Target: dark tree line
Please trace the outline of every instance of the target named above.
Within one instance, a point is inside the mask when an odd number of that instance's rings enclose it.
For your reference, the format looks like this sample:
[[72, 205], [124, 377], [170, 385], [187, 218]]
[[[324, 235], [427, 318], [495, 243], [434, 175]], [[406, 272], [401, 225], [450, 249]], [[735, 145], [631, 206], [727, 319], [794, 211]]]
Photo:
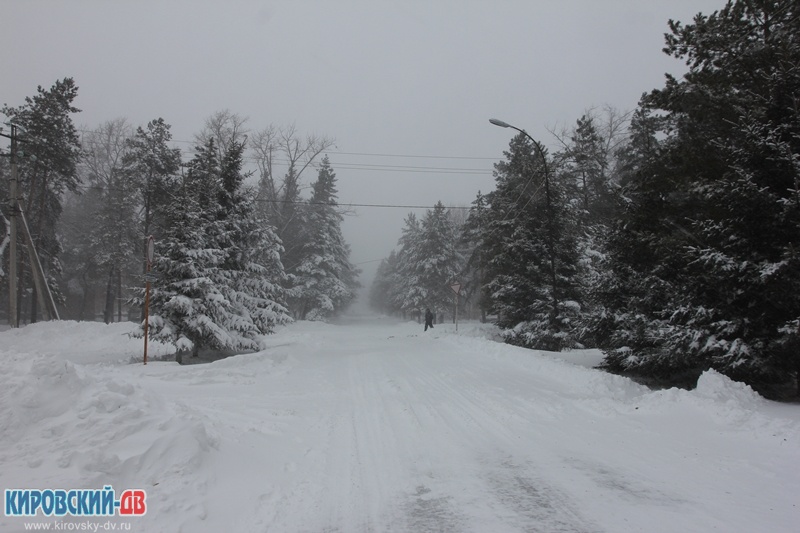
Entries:
[[664, 52], [687, 62], [689, 73], [681, 80], [668, 77], [664, 87], [643, 96], [632, 130], [636, 138], [628, 152], [619, 217], [608, 235], [608, 275], [599, 286], [606, 312], [596, 331], [608, 356], [605, 364], [610, 368], [660, 376], [712, 367], [755, 385], [781, 383], [800, 371], [800, 189], [797, 182], [800, 177], [800, 12], [795, 1], [736, 1], [709, 16], [698, 15], [690, 25], [671, 22]]
[[[796, 2], [785, 0], [732, 1], [711, 15], [697, 15], [691, 24], [670, 21], [664, 52], [687, 63], [688, 73], [680, 79], [668, 76], [664, 87], [645, 94], [630, 117], [611, 112], [585, 114], [570, 131], [557, 135], [561, 149], [549, 155], [522, 133], [512, 139], [504, 159], [495, 165], [496, 190], [478, 196], [461, 234], [467, 248], [465, 268], [458, 274], [480, 293], [479, 304], [503, 330], [508, 342], [532, 348], [554, 350], [583, 346], [603, 349], [605, 368], [671, 383], [686, 383], [710, 367], [772, 394], [797, 380], [800, 369], [800, 57], [800, 13]], [[380, 302], [407, 283], [402, 273], [411, 271], [401, 253], [414, 221], [408, 221], [400, 249], [386, 260], [373, 287], [373, 301]]]
[[[336, 177], [329, 160], [316, 161], [332, 141], [314, 137], [300, 138], [292, 128], [270, 128], [249, 137], [242, 118], [225, 110], [214, 114], [206, 122], [186, 163], [180, 150], [172, 147], [171, 127], [161, 118], [134, 129], [123, 119], [112, 120], [80, 135], [72, 122], [77, 86], [69, 77], [28, 99], [18, 108], [5, 106], [2, 111], [22, 132], [18, 155], [19, 196], [51, 287], [66, 318], [141, 321], [147, 235], [154, 235], [156, 244], [151, 297], [150, 330], [152, 337], [175, 343], [180, 354], [201, 349], [256, 349], [259, 337], [293, 318], [328, 319], [348, 306], [354, 298], [359, 271], [349, 262], [350, 250], [340, 231], [342, 216], [336, 204]], [[35, 322], [39, 315], [31, 284], [28, 258], [19, 253], [19, 307], [24, 322]], [[0, 190], [5, 237], [2, 241], [3, 266], [8, 265], [8, 190]], [[318, 169], [311, 199], [301, 197], [300, 176], [308, 169]], [[0, 269], [0, 297], [8, 302], [8, 268]], [[0, 160], [2, 176], [10, 176], [9, 158]]]

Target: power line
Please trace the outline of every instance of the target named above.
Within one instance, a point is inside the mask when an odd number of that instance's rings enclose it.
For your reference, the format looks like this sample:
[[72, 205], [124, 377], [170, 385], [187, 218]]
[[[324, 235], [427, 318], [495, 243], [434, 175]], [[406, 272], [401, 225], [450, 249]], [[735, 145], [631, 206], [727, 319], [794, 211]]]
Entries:
[[481, 160], [487, 160], [496, 161], [498, 158], [467, 156], [451, 156], [429, 155], [419, 155], [397, 154], [374, 153], [358, 152], [344, 152], [338, 151], [333, 153], [344, 155], [366, 156], [377, 157], [386, 157], [409, 158], [447, 159]]
[[[273, 200], [257, 198], [253, 200], [260, 203], [266, 203], [286, 205], [318, 205], [336, 207], [356, 207], [379, 208], [427, 209], [433, 209], [435, 205], [388, 204], [360, 203], [319, 202], [296, 200]], [[118, 191], [122, 189], [112, 187], [107, 187], [92, 185], [79, 185], [78, 188], [86, 190], [113, 190]], [[463, 210], [468, 210], [472, 208], [464, 206], [451, 206], [446, 209]]]
[[[412, 154], [396, 154], [382, 153], [360, 152], [326, 151], [326, 153], [371, 157], [385, 157], [408, 158], [437, 159], [451, 159], [478, 160], [497, 161], [496, 157], [461, 156], [432, 155]], [[188, 140], [170, 139], [171, 142], [186, 144], [198, 145], [198, 140]], [[97, 133], [97, 131], [93, 130], [77, 129], [82, 133]]]
[[[492, 169], [480, 168], [448, 167], [399, 165], [393, 165], [374, 163], [341, 162], [334, 165], [334, 171], [343, 170], [358, 170], [363, 171], [386, 172], [421, 173], [434, 174], [455, 174], [468, 175], [491, 176]], [[272, 162], [279, 165], [289, 165], [290, 161], [286, 159], [275, 158]], [[242, 156], [243, 160], [255, 162], [261, 161], [261, 159], [255, 156]], [[102, 145], [102, 143], [91, 141], [84, 141], [84, 144], [92, 145]], [[192, 150], [182, 151], [182, 155], [191, 155], [197, 153]]]
[[[378, 163], [358, 163], [345, 161], [338, 164], [334, 169], [386, 171], [413, 171], [431, 173], [442, 173], [447, 174], [456, 173], [489, 174], [493, 170], [484, 168], [467, 168], [389, 165]], [[405, 158], [422, 159], [449, 160], [496, 161], [498, 158], [470, 156], [457, 156], [410, 154], [400, 154], [357, 152], [346, 152], [334, 151], [325, 154], [345, 155], [361, 157]], [[197, 145], [197, 141], [171, 139], [171, 142]], [[82, 138], [82, 143], [86, 144], [103, 145], [102, 141], [96, 141]], [[261, 161], [260, 157], [244, 155], [243, 159], [251, 161]], [[289, 164], [289, 160], [276, 158], [272, 161], [279, 164]], [[181, 150], [186, 154], [196, 154], [195, 149]], [[83, 133], [97, 133], [92, 130], [77, 130]]]
[[356, 266], [359, 265], [367, 264], [377, 262], [382, 261], [386, 258], [379, 258], [381, 259], [376, 259], [365, 261], [358, 262], [356, 263], [351, 263]]

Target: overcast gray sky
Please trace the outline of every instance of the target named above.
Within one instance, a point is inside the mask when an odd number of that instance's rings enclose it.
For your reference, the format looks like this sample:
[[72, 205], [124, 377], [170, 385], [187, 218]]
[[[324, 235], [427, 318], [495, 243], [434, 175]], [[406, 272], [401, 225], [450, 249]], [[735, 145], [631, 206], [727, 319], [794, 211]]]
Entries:
[[[663, 85], [664, 73], [683, 74], [685, 67], [661, 52], [669, 18], [689, 22], [697, 12], [709, 13], [724, 6], [724, 0], [316, 0], [253, 1], [243, 0], [0, 0], [0, 102], [17, 107], [41, 85], [48, 88], [57, 79], [73, 77], [80, 88], [76, 106], [83, 110], [75, 119], [79, 127], [92, 128], [107, 120], [125, 116], [135, 127], [160, 116], [170, 123], [176, 141], [190, 141], [209, 115], [224, 108], [247, 117], [250, 129], [294, 124], [300, 133], [315, 133], [336, 138], [336, 148], [328, 153], [338, 177], [341, 203], [424, 205], [469, 205], [478, 191], [493, 190], [492, 165], [502, 154], [514, 132], [489, 125], [488, 118], [496, 117], [527, 130], [547, 146], [557, 146], [547, 130], [572, 125], [588, 107], [610, 105], [622, 110], [633, 109], [642, 93]], [[395, 247], [407, 209], [362, 207], [342, 227], [353, 249], [352, 260], [362, 265], [368, 283], [378, 262]], [[379, 166], [374, 170], [352, 169], [353, 164]]]

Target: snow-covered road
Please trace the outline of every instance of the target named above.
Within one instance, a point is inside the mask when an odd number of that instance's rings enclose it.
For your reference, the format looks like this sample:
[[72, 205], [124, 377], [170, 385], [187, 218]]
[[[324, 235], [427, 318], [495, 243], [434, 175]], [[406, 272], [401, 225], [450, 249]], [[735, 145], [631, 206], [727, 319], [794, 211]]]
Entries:
[[[459, 335], [447, 324], [425, 333], [415, 324], [368, 320], [340, 325], [296, 323], [268, 339], [271, 347], [259, 353], [189, 367], [163, 362], [140, 365], [98, 363], [112, 350], [125, 360], [128, 342], [97, 342], [84, 351], [76, 339], [61, 351], [37, 344], [30, 331], [0, 333], [0, 353], [13, 369], [3, 377], [3, 405], [23, 410], [3, 413], [0, 479], [4, 487], [86, 487], [145, 488], [148, 496], [147, 516], [129, 519], [133, 531], [408, 532], [482, 532], [795, 531], [800, 519], [800, 418], [797, 405], [774, 404], [714, 373], [706, 373], [696, 391], [651, 391], [628, 380], [558, 360], [551, 355], [506, 346], [481, 337], [482, 328], [462, 325]], [[23, 530], [21, 518], [3, 517], [0, 529]]]

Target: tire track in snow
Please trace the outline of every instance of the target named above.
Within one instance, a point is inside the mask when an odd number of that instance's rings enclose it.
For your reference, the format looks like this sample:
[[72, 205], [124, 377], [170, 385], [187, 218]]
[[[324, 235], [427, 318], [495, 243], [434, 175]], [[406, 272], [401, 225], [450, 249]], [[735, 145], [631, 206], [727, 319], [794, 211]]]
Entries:
[[[492, 408], [493, 404], [485, 401], [486, 383], [480, 380], [485, 374], [477, 373], [445, 355], [441, 360], [447, 364], [447, 372], [435, 372], [419, 373], [417, 368], [408, 368], [409, 374], [418, 383], [416, 388], [423, 400], [422, 405], [435, 406], [430, 416], [452, 436], [450, 444], [460, 452], [467, 470], [472, 470], [472, 476], [462, 482], [474, 485], [474, 489], [485, 496], [486, 502], [472, 502], [461, 507], [464, 513], [483, 507], [480, 514], [493, 513], [499, 523], [492, 525], [504, 530], [558, 532], [598, 531], [598, 528], [582, 517], [568, 495], [546, 480], [533, 461], [548, 462], [556, 459], [548, 451], [537, 445], [535, 439], [528, 440], [530, 433], [524, 438], [502, 422], [504, 413]], [[435, 353], [432, 358], [442, 357]]]

